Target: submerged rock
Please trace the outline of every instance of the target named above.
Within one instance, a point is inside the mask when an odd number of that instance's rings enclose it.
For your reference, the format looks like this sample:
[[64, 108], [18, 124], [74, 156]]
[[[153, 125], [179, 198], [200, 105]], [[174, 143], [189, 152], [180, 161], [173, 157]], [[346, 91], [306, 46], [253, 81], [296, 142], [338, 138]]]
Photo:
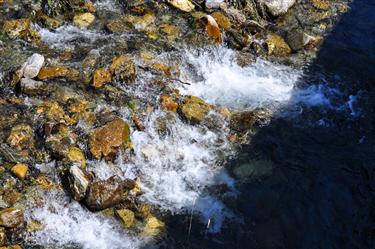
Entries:
[[22, 210], [14, 208], [8, 208], [0, 211], [0, 226], [8, 228], [15, 228], [21, 226], [24, 221], [24, 215]]
[[102, 180], [93, 182], [89, 188], [86, 199], [86, 205], [92, 210], [97, 211], [105, 209], [116, 205], [121, 202], [124, 190], [123, 187], [123, 183], [121, 179], [117, 176], [112, 176], [106, 180]]
[[168, 4], [169, 3], [176, 8], [177, 8], [185, 12], [191, 12], [195, 7], [193, 3], [189, 0], [168, 0]]
[[24, 180], [28, 172], [28, 166], [25, 164], [20, 163], [18, 164], [17, 164], [11, 168], [11, 172], [20, 179], [23, 180]]
[[72, 193], [73, 197], [76, 201], [81, 201], [86, 195], [90, 182], [90, 180], [80, 167], [76, 165], [74, 165], [70, 167], [69, 171], [69, 175], [70, 189]]
[[89, 148], [91, 152], [96, 159], [99, 159], [103, 157], [114, 156], [117, 152], [120, 147], [125, 147], [129, 144], [130, 140], [130, 131], [129, 127], [127, 123], [121, 119], [118, 118], [108, 123], [104, 126], [93, 130], [89, 137]]
[[286, 14], [289, 9], [290, 8], [295, 4], [295, 0], [264, 0], [262, 1], [270, 14], [276, 17], [279, 16]]
[[180, 112], [184, 118], [188, 121], [192, 123], [198, 123], [202, 122], [208, 113], [210, 109], [209, 105], [207, 104], [201, 99], [197, 97], [193, 96], [189, 96], [185, 98], [184, 102], [180, 107]]

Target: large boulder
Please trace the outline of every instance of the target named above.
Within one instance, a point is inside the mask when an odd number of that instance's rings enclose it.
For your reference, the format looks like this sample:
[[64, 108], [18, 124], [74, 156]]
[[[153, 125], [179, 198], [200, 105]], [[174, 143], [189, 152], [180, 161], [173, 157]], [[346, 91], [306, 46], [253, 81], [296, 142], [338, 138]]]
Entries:
[[93, 130], [89, 137], [89, 148], [92, 154], [96, 159], [100, 159], [103, 157], [111, 157], [115, 156], [119, 148], [125, 147], [129, 144], [130, 140], [129, 135], [130, 135], [130, 131], [129, 127], [127, 123], [121, 119], [118, 118], [108, 123], [104, 126]]
[[265, 6], [270, 14], [276, 17], [279, 16], [286, 14], [289, 9], [290, 8], [295, 4], [295, 0], [260, 0]]
[[22, 210], [14, 208], [8, 208], [0, 211], [0, 226], [8, 228], [15, 228], [21, 226], [24, 221], [24, 215]]
[[86, 198], [86, 204], [90, 210], [97, 211], [105, 209], [111, 207], [120, 203], [122, 199], [124, 191], [123, 183], [121, 179], [117, 176], [112, 176], [106, 180], [102, 180], [93, 182], [89, 188]]

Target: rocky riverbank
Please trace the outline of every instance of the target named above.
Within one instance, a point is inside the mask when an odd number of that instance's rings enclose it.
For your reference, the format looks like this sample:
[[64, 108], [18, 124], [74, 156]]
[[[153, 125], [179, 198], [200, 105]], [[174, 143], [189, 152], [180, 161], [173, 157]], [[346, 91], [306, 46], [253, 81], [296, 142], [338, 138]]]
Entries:
[[[162, 240], [167, 230], [166, 221], [175, 214], [184, 214], [192, 219], [191, 210], [201, 208], [203, 214], [209, 205], [214, 210], [201, 218], [202, 230], [216, 231], [223, 225], [231, 226], [235, 215], [226, 211], [236, 195], [233, 179], [226, 173], [222, 173], [224, 163], [267, 122], [275, 109], [270, 97], [255, 106], [235, 107], [206, 100], [201, 96], [192, 96], [187, 89], [195, 86], [193, 80], [199, 81], [199, 69], [186, 59], [186, 51], [206, 51], [225, 48], [231, 51], [236, 68], [248, 68], [262, 60], [290, 67], [287, 71], [299, 70], [315, 56], [326, 35], [340, 16], [348, 10], [348, 1], [306, 0], [222, 1], [218, 0], [118, 1], [65, 0], [49, 1], [30, 0], [26, 1], [0, 0], [0, 152], [0, 244], [3, 248], [132, 248]], [[246, 169], [236, 169], [233, 176], [240, 178], [250, 174]], [[228, 219], [215, 218], [214, 211], [227, 212]], [[62, 229], [64, 223], [69, 224], [76, 235]], [[274, 64], [261, 64], [272, 72]], [[91, 238], [80, 237], [81, 230]], [[89, 225], [96, 230], [90, 235]], [[117, 237], [109, 239], [108, 235]]]

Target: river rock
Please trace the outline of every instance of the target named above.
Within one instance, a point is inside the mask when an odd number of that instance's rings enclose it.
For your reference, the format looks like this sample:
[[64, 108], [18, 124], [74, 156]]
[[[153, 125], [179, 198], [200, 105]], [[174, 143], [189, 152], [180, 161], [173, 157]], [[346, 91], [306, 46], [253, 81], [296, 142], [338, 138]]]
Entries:
[[[6, 237], [5, 228], [1, 227], [0, 228], [0, 243], [1, 245], [5, 244]], [[1, 246], [0, 248], [1, 249]]]
[[175, 99], [171, 96], [166, 95], [162, 95], [161, 97], [160, 95], [160, 102], [163, 109], [166, 110], [174, 112], [177, 112], [178, 106], [178, 104]]
[[73, 24], [81, 28], [86, 28], [91, 25], [94, 21], [95, 20], [95, 16], [93, 14], [89, 13], [78, 13], [80, 14], [76, 14], [73, 18]]
[[24, 215], [22, 210], [14, 208], [8, 208], [0, 211], [0, 226], [8, 228], [15, 228], [21, 226], [24, 221]]
[[208, 9], [216, 9], [220, 8], [220, 5], [225, 1], [223, 0], [206, 0], [205, 3], [205, 7]]
[[185, 12], [191, 12], [195, 7], [193, 3], [189, 0], [168, 0], [168, 4], [169, 3], [176, 8], [177, 8]]
[[25, 63], [23, 65], [20, 71], [22, 72], [20, 72], [23, 77], [31, 79], [36, 77], [41, 69], [44, 63], [44, 56], [37, 53], [35, 53], [30, 57], [29, 57]]
[[129, 228], [131, 228], [134, 224], [135, 219], [135, 215], [134, 212], [128, 209], [118, 209], [120, 210], [116, 210], [115, 213], [118, 218], [121, 222], [124, 227], [128, 229]]
[[231, 27], [231, 22], [228, 16], [222, 12], [221, 11], [217, 11], [211, 14], [211, 15], [216, 21], [220, 28], [222, 28], [226, 30], [229, 30]]
[[180, 112], [183, 117], [184, 118], [189, 122], [194, 123], [198, 123], [202, 122], [208, 113], [210, 109], [209, 105], [207, 104], [201, 99], [197, 97], [193, 96], [190, 96], [186, 97], [183, 103], [180, 107]]
[[34, 137], [34, 132], [30, 125], [24, 124], [20, 124], [13, 127], [7, 139], [7, 143], [11, 146], [19, 151], [21, 151], [25, 149], [29, 149], [34, 147], [34, 142], [35, 144]]
[[85, 157], [83, 153], [79, 148], [72, 146], [68, 148], [67, 158], [73, 163], [78, 164], [81, 168], [85, 168], [86, 166], [86, 161]]
[[281, 57], [289, 55], [291, 53], [291, 49], [281, 36], [274, 34], [270, 34], [272, 35], [268, 35], [267, 38], [266, 42], [268, 50], [268, 54], [271, 55], [279, 56]]
[[24, 180], [28, 172], [28, 166], [26, 164], [20, 163], [15, 165], [11, 168], [11, 172], [20, 179], [23, 180]]
[[103, 86], [111, 81], [111, 75], [110, 71], [104, 68], [100, 68], [96, 70], [95, 71], [93, 75], [93, 86], [98, 89], [98, 88], [102, 88]]
[[245, 132], [250, 130], [255, 127], [261, 126], [267, 123], [271, 117], [271, 113], [263, 109], [256, 109], [252, 111], [245, 111], [232, 113], [230, 121], [230, 128], [235, 131], [238, 132]]
[[80, 167], [78, 165], [74, 165], [70, 167], [69, 171], [69, 175], [70, 189], [72, 193], [73, 197], [76, 201], [81, 201], [86, 195], [90, 182], [90, 180]]
[[206, 15], [204, 19], [206, 22], [206, 27], [205, 27], [207, 35], [213, 40], [215, 44], [220, 44], [222, 41], [222, 37], [221, 32], [219, 26], [214, 18], [210, 15]]
[[149, 237], [153, 237], [161, 233], [165, 228], [165, 224], [161, 221], [155, 217], [150, 215], [146, 220], [144, 229], [142, 233], [143, 236]]
[[37, 81], [29, 78], [22, 78], [20, 82], [21, 92], [31, 96], [42, 95], [48, 94], [52, 89], [53, 88], [48, 87], [48, 85], [41, 81]]
[[3, 31], [10, 37], [8, 38], [15, 39], [21, 37], [22, 33], [28, 30], [30, 26], [30, 19], [24, 18], [20, 19], [18, 19], [5, 21], [3, 28]]
[[79, 72], [73, 69], [61, 66], [51, 66], [47, 67], [43, 67], [39, 72], [38, 77], [39, 80], [45, 80], [62, 77], [65, 78], [72, 80], [76, 80], [79, 76]]
[[88, 191], [86, 199], [86, 203], [89, 209], [96, 211], [102, 210], [111, 207], [120, 203], [124, 192], [122, 180], [117, 176], [113, 176], [105, 180], [100, 180], [92, 183]]
[[276, 17], [279, 16], [286, 14], [289, 9], [290, 8], [295, 4], [295, 0], [261, 0], [267, 9], [270, 14]]
[[135, 65], [133, 61], [130, 56], [124, 55], [120, 55], [122, 56], [115, 57], [112, 62], [109, 69], [111, 73], [112, 74], [119, 79], [124, 81], [127, 83], [133, 83], [135, 82], [136, 74], [136, 69]]
[[314, 37], [307, 34], [302, 31], [296, 30], [290, 30], [287, 35], [286, 40], [290, 47], [294, 50], [299, 50], [305, 48], [310, 48], [315, 46], [317, 42], [317, 39]]

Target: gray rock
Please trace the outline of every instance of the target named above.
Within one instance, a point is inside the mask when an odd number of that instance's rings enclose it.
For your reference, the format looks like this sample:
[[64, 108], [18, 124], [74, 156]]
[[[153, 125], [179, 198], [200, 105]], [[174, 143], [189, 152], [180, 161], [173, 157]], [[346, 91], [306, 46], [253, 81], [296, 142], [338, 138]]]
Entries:
[[30, 95], [38, 95], [46, 93], [48, 93], [48, 88], [46, 83], [39, 81], [34, 80], [30, 78], [22, 78], [20, 82], [21, 90], [22, 92], [27, 94]]
[[31, 79], [31, 78], [35, 78], [38, 74], [44, 63], [44, 56], [37, 53], [35, 53], [30, 57], [29, 57], [25, 63], [23, 65], [21, 69], [21, 75], [23, 75], [23, 77]]
[[295, 0], [260, 0], [265, 6], [270, 14], [276, 17], [279, 16], [286, 14], [289, 9], [290, 8], [295, 4]]
[[72, 193], [73, 197], [76, 201], [81, 201], [86, 195], [90, 182], [90, 180], [80, 167], [76, 165], [70, 166], [69, 173], [70, 189]]
[[219, 5], [225, 1], [223, 0], [206, 0], [205, 3], [206, 8], [209, 9], [217, 9], [221, 6]]
[[14, 208], [8, 208], [0, 211], [0, 226], [8, 228], [12, 228], [19, 227], [24, 221], [24, 215], [22, 210]]

